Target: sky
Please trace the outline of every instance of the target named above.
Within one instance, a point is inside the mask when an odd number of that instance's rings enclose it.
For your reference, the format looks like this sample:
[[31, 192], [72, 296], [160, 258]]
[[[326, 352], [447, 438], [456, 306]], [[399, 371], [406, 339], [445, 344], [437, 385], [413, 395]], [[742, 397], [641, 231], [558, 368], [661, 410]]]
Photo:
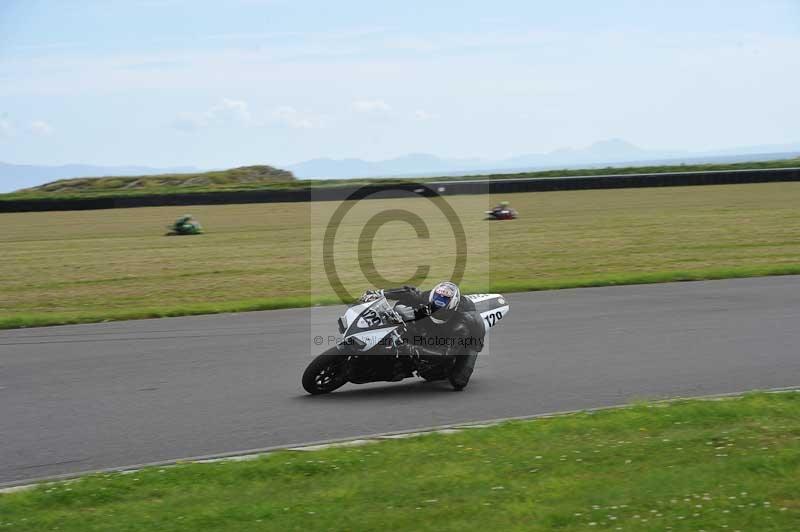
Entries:
[[249, 164], [287, 164], [317, 157], [380, 159], [421, 152], [447, 157], [499, 158], [587, 145], [606, 138], [621, 138], [647, 149], [698, 151], [800, 141], [800, 0], [538, 1], [440, 1], [167, 0], [0, 0], [0, 161], [15, 163], [228, 167]]

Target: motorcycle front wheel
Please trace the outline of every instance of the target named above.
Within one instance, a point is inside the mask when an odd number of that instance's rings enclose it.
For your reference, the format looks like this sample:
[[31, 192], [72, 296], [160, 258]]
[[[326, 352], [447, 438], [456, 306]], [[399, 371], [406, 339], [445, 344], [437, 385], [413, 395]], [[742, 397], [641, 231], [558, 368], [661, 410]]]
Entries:
[[302, 386], [309, 393], [313, 395], [329, 393], [339, 388], [347, 382], [347, 355], [343, 355], [335, 348], [331, 348], [318, 356], [311, 362], [304, 372], [302, 378]]

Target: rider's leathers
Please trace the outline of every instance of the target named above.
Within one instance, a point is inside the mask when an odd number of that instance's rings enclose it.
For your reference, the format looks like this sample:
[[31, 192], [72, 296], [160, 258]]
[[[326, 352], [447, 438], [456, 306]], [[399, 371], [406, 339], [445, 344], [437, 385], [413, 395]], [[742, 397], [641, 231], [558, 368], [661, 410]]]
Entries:
[[429, 300], [429, 291], [422, 292], [411, 286], [404, 287], [384, 290], [385, 296], [389, 299], [396, 300], [398, 304], [413, 308], [414, 318], [409, 324], [408, 340], [412, 348], [423, 354], [432, 355], [456, 355], [456, 361], [450, 376], [454, 385], [460, 388], [465, 387], [471, 376], [479, 353], [483, 347], [485, 332], [482, 321], [473, 302], [463, 296], [455, 310], [438, 310], [433, 315], [440, 323], [431, 318], [432, 309]]

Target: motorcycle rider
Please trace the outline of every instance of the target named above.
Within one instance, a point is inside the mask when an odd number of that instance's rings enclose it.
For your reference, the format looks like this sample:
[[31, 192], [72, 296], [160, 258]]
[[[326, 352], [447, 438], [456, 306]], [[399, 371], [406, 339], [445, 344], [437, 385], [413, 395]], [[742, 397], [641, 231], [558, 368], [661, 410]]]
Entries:
[[201, 232], [201, 227], [191, 214], [185, 214], [177, 219], [170, 228], [172, 232], [179, 235], [190, 234], [195, 234]]
[[501, 201], [499, 204], [492, 209], [492, 212], [498, 213], [503, 211], [506, 210], [510, 210], [510, 202], [508, 201]]
[[[449, 281], [444, 281], [439, 283], [429, 291], [422, 292], [417, 288], [412, 286], [383, 290], [386, 297], [397, 301], [395, 309], [409, 325], [409, 332], [412, 338], [411, 349], [424, 356], [455, 355], [455, 363], [449, 375], [449, 379], [455, 390], [462, 390], [468, 383], [475, 365], [478, 353], [482, 350], [485, 333], [481, 319], [474, 304], [470, 299], [461, 297], [461, 292], [457, 285]], [[435, 349], [429, 346], [445, 346], [445, 349]]]

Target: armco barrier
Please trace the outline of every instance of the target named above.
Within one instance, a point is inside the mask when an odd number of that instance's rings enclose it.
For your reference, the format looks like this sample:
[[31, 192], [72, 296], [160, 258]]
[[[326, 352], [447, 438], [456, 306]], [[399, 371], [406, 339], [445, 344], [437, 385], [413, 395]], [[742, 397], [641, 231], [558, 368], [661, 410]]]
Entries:
[[[537, 192], [600, 189], [735, 184], [800, 181], [800, 168], [773, 169], [616, 175], [528, 179], [524, 178], [504, 178], [496, 177], [478, 180], [455, 180], [436, 182], [393, 184], [377, 184], [367, 186], [373, 192], [383, 192], [380, 197], [405, 197], [408, 192], [423, 187], [428, 190], [435, 190], [444, 195], [480, 194], [491, 193]], [[126, 196], [62, 200], [54, 199], [41, 199], [0, 201], [0, 212], [19, 212], [104, 209], [156, 206], [174, 206], [311, 201], [312, 194], [310, 187], [300, 189], [280, 190], [229, 191], [138, 196]], [[363, 186], [350, 186], [316, 187], [313, 192], [313, 200], [342, 200]]]

